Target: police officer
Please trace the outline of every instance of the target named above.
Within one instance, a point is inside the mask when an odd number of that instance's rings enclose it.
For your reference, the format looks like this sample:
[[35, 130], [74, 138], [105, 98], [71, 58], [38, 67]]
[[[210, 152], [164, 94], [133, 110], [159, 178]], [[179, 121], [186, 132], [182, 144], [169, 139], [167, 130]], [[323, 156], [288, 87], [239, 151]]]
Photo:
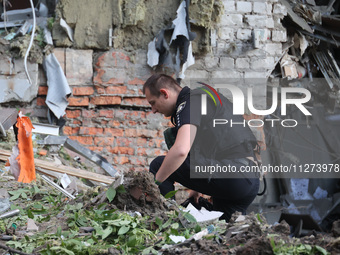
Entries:
[[150, 163], [150, 170], [155, 176], [155, 181], [163, 195], [173, 190], [175, 181], [194, 191], [189, 194], [197, 203], [200, 193], [212, 196], [214, 210], [225, 212], [221, 217], [227, 221], [236, 210], [245, 214], [247, 208], [256, 197], [259, 187], [259, 179], [255, 176], [239, 176], [235, 178], [229, 178], [228, 174], [216, 176], [210, 174], [195, 178], [191, 178], [190, 171], [194, 165], [201, 165], [216, 164], [232, 166], [238, 169], [242, 166], [255, 166], [253, 149], [256, 140], [248, 126], [244, 127], [213, 127], [210, 123], [212, 117], [220, 119], [233, 119], [239, 122], [244, 118], [239, 116], [232, 116], [232, 104], [220, 94], [222, 105], [215, 106], [212, 100], [207, 100], [207, 114], [202, 116], [201, 111], [201, 96], [204, 91], [199, 89], [192, 90], [187, 87], [182, 88], [172, 77], [164, 74], [153, 74], [144, 84], [143, 91], [154, 113], [160, 113], [170, 118], [174, 126], [170, 131], [174, 135], [173, 144], [167, 139], [167, 143], [170, 148], [166, 156], [159, 156]]

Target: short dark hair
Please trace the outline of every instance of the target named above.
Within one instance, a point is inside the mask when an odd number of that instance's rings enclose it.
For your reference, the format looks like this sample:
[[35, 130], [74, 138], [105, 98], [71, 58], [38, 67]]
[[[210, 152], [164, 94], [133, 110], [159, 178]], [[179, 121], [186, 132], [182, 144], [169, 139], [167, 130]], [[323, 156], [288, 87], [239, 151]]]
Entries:
[[145, 94], [145, 89], [148, 88], [151, 94], [157, 97], [159, 97], [161, 93], [160, 94], [160, 89], [165, 88], [172, 89], [176, 91], [177, 91], [181, 88], [179, 84], [177, 83], [175, 79], [168, 75], [164, 74], [153, 74], [152, 76], [147, 79], [143, 86], [143, 94]]

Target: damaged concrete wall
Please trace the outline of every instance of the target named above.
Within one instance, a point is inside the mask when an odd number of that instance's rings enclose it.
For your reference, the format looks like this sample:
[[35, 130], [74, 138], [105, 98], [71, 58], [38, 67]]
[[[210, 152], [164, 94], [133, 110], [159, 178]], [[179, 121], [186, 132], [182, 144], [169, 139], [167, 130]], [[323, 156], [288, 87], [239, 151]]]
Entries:
[[24, 63], [23, 59], [16, 59], [0, 54], [0, 103], [5, 103], [14, 101], [29, 102], [36, 98], [39, 85], [38, 84], [38, 64], [28, 62], [27, 67], [32, 82], [32, 86], [29, 82], [25, 73]]
[[[53, 30], [53, 36], [56, 45], [61, 47], [72, 46], [80, 48], [109, 49], [109, 29], [113, 28], [113, 44], [114, 48], [123, 48], [127, 50], [145, 49], [149, 41], [165, 26], [171, 25], [171, 22], [176, 14], [176, 10], [180, 2], [179, 0], [174, 1], [140, 0], [119, 0], [115, 1], [109, 0], [103, 0], [93, 1], [89, 0], [79, 1], [60, 0], [57, 6], [57, 21], [54, 25]], [[65, 35], [58, 22], [59, 18], [63, 18], [74, 30], [74, 43], [71, 42]]]

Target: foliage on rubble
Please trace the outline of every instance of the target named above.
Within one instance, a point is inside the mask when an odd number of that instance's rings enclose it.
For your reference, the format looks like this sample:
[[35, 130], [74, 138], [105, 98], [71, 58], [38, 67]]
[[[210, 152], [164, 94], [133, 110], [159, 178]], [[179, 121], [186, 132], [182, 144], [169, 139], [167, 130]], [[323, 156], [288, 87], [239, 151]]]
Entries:
[[[6, 242], [6, 245], [14, 249], [30, 254], [56, 255], [63, 254], [79, 255], [84, 254], [116, 254], [120, 253], [129, 254], [156, 254], [160, 251], [165, 251], [171, 254], [177, 251], [184, 254], [193, 254], [197, 252], [206, 253], [246, 254], [253, 249], [259, 249], [270, 254], [329, 254], [323, 247], [331, 242], [335, 238], [322, 241], [320, 236], [306, 240], [290, 238], [287, 233], [276, 231], [267, 224], [263, 214], [253, 214], [243, 216], [244, 220], [238, 221], [239, 214], [234, 214], [227, 226], [224, 220], [214, 222], [214, 229], [212, 233], [205, 236], [199, 241], [188, 241], [194, 234], [204, 230], [211, 223], [204, 225], [198, 225], [193, 216], [179, 209], [164, 210], [142, 216], [134, 210], [129, 211], [116, 209], [115, 204], [120, 196], [129, 194], [129, 189], [122, 185], [115, 189], [109, 188], [103, 190], [95, 188], [77, 196], [76, 199], [70, 200], [48, 185], [42, 185], [42, 179], [38, 178], [34, 184], [24, 184], [16, 182], [7, 183], [4, 177], [0, 177], [3, 188], [7, 186], [12, 204], [11, 209], [20, 209], [20, 215], [4, 219], [0, 224], [0, 232], [14, 237], [11, 241]], [[28, 230], [26, 224], [30, 218], [40, 227], [39, 231]], [[170, 235], [183, 236], [187, 241], [181, 244], [176, 244], [171, 240]], [[107, 202], [92, 203], [100, 194], [104, 194]], [[171, 208], [175, 202], [168, 200], [167, 208]]]
[[[44, 188], [40, 188], [36, 185], [27, 185], [8, 192], [11, 196], [10, 200], [14, 201], [22, 206], [20, 216], [6, 219], [4, 221], [7, 231], [15, 222], [17, 229], [25, 229], [28, 217], [41, 224], [48, 224], [45, 230], [38, 232], [31, 236], [26, 234], [24, 237], [16, 237], [11, 241], [5, 243], [12, 248], [21, 250], [26, 253], [53, 254], [106, 254], [110, 248], [127, 253], [136, 253], [144, 250], [145, 253], [152, 253], [157, 251], [152, 247], [162, 247], [163, 245], [172, 243], [168, 235], [182, 235], [188, 238], [201, 228], [186, 229], [179, 220], [179, 212], [174, 211], [166, 212], [167, 220], [163, 218], [157, 217], [154, 219], [149, 216], [139, 216], [136, 214], [120, 211], [116, 209], [107, 209], [107, 202], [90, 208], [84, 209], [84, 195], [79, 195], [76, 199], [71, 201], [66, 199], [55, 191]], [[117, 193], [126, 192], [121, 186], [116, 190], [108, 189], [107, 196], [112, 200]], [[81, 227], [91, 227], [94, 229], [92, 233], [79, 234]], [[12, 210], [19, 207], [12, 205]], [[53, 220], [57, 220], [56, 224], [48, 222], [53, 222]], [[187, 213], [184, 217], [190, 218]], [[61, 222], [65, 224], [60, 226]]]
[[313, 245], [297, 243], [299, 244], [288, 244], [281, 240], [279, 242], [275, 242], [273, 238], [270, 239], [272, 248], [275, 255], [299, 255], [297, 254], [306, 255], [312, 255], [316, 254], [325, 255], [329, 254], [325, 249], [317, 245], [311, 246]]

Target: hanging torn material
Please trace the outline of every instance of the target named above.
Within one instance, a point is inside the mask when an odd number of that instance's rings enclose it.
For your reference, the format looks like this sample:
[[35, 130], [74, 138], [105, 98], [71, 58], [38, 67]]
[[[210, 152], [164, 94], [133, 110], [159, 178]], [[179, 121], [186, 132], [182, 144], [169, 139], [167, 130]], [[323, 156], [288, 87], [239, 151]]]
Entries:
[[46, 56], [43, 62], [43, 66], [45, 70], [47, 78], [48, 92], [46, 99], [46, 103], [49, 108], [58, 119], [65, 114], [65, 110], [68, 104], [67, 97], [71, 92], [69, 85], [62, 69], [58, 61], [53, 53]]
[[18, 117], [16, 126], [18, 129], [18, 144], [19, 154], [16, 159], [18, 162], [20, 169], [19, 176], [18, 174], [17, 180], [18, 182], [29, 183], [36, 179], [34, 160], [34, 156], [32, 138], [32, 132], [33, 126], [29, 118], [25, 116], [20, 112]]
[[72, 28], [67, 24], [65, 20], [61, 18], [60, 21], [60, 26], [64, 29], [67, 34], [69, 38], [73, 43], [74, 39], [73, 41], [73, 35], [74, 33]]
[[[191, 41], [196, 38], [196, 33], [191, 32], [188, 12], [189, 5], [189, 1], [187, 0], [182, 1], [182, 2], [177, 10], [177, 16], [170, 28], [162, 29], [154, 39], [154, 40], [149, 43], [147, 56], [148, 58], [147, 64], [152, 67], [158, 66], [162, 66], [163, 68], [167, 68], [175, 72], [178, 79], [184, 79], [185, 76], [184, 73], [187, 68], [195, 63], [194, 57], [192, 53], [192, 45]], [[171, 38], [169, 44], [165, 38], [165, 32], [169, 31], [172, 30]]]

